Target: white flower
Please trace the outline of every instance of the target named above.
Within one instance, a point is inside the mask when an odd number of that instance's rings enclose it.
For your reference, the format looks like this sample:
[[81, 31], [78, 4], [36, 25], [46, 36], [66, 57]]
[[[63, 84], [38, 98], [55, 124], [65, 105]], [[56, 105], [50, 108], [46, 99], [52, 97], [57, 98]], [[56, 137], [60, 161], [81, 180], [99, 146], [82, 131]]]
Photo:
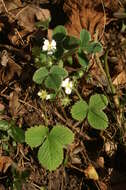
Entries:
[[62, 82], [61, 86], [65, 88], [66, 95], [67, 94], [71, 94], [72, 89], [73, 85], [72, 81], [69, 81], [69, 78], [67, 78], [63, 81]]
[[50, 97], [52, 96], [48, 95], [46, 96], [46, 100], [48, 100], [52, 98]]
[[57, 41], [53, 40], [50, 42], [49, 40], [45, 39], [44, 44], [42, 48], [43, 51], [47, 51], [47, 54], [50, 55], [51, 55], [55, 52], [56, 48], [56, 42]]
[[38, 96], [43, 100], [48, 100], [52, 97], [51, 96], [47, 94], [46, 90], [42, 90], [38, 92]]

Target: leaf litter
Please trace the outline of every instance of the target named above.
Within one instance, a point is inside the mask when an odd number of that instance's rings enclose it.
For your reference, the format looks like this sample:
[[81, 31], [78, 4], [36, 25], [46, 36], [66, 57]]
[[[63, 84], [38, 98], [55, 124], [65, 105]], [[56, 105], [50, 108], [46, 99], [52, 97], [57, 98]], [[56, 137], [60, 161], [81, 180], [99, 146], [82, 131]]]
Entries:
[[[40, 32], [36, 25], [36, 21], [44, 21], [50, 18], [54, 13], [50, 11], [52, 6], [57, 8], [61, 4], [62, 10], [67, 16], [68, 19], [65, 26], [70, 34], [77, 36], [83, 28], [87, 29], [91, 34], [93, 39], [97, 40], [100, 39], [104, 48], [109, 48], [109, 55], [108, 59], [110, 67], [110, 73], [114, 84], [119, 88], [121, 87], [121, 96], [120, 98], [122, 102], [125, 97], [123, 93], [126, 93], [125, 59], [126, 57], [125, 50], [122, 46], [122, 42], [125, 37], [125, 31], [121, 33], [121, 22], [113, 15], [124, 6], [124, 2], [116, 0], [109, 1], [109, 0], [104, 1], [100, 0], [90, 1], [83, 0], [83, 1], [70, 0], [62, 2], [63, 1], [52, 1], [52, 5], [49, 1], [37, 1], [37, 3], [33, 1], [25, 1], [15, 0], [11, 1], [5, 0], [0, 1], [0, 88], [0, 118], [7, 118], [9, 122], [13, 118], [20, 127], [23, 124], [26, 128], [31, 125], [40, 124], [43, 122], [42, 114], [43, 110], [41, 105], [34, 93], [36, 90], [31, 77], [31, 70], [35, 70], [33, 66], [28, 64], [32, 62], [31, 49], [33, 44], [32, 39], [38, 36], [41, 38], [47, 37], [45, 32]], [[125, 150], [121, 145], [117, 145], [112, 155], [106, 151], [106, 147], [103, 146], [104, 143], [109, 142], [109, 144], [116, 144], [114, 137], [115, 129], [113, 125], [111, 130], [104, 134], [96, 133], [93, 128], [88, 130], [87, 123], [83, 123], [81, 129], [74, 128], [76, 136], [75, 141], [72, 146], [68, 148], [69, 159], [67, 163], [66, 167], [62, 166], [53, 173], [49, 173], [41, 167], [38, 164], [28, 148], [24, 145], [21, 150], [21, 154], [15, 157], [16, 148], [14, 151], [11, 143], [5, 144], [10, 147], [11, 153], [7, 156], [2, 142], [0, 149], [0, 180], [3, 176], [4, 181], [0, 181], [0, 188], [6, 189], [6, 176], [11, 179], [11, 172], [10, 170], [13, 160], [24, 169], [30, 169], [31, 173], [25, 188], [37, 189], [37, 185], [41, 187], [45, 187], [50, 190], [57, 189], [67, 190], [94, 189], [98, 189], [105, 190], [109, 188], [108, 183], [111, 182], [113, 189], [118, 190], [119, 183], [121, 188], [121, 184], [124, 190], [126, 165], [124, 163], [124, 159], [126, 155]], [[90, 74], [93, 80], [89, 80], [86, 75], [80, 83], [80, 89], [84, 97], [89, 97], [89, 95], [102, 89], [106, 90], [106, 80], [103, 75], [103, 73], [98, 69], [95, 58], [91, 56], [90, 61], [91, 65], [90, 70]], [[59, 105], [56, 112], [52, 113], [52, 109], [55, 105], [53, 104], [49, 106], [47, 102], [46, 108], [47, 114], [50, 114], [50, 123], [54, 124], [57, 119], [58, 122], [69, 120], [64, 114], [63, 108]], [[118, 172], [120, 177], [123, 175], [123, 180], [115, 181]], [[120, 166], [116, 166], [118, 162], [122, 162]], [[51, 37], [51, 27], [48, 32]], [[28, 155], [30, 161], [26, 159]], [[112, 162], [114, 164], [108, 164]], [[56, 22], [57, 18], [54, 19]], [[26, 72], [24, 76], [24, 71]]]

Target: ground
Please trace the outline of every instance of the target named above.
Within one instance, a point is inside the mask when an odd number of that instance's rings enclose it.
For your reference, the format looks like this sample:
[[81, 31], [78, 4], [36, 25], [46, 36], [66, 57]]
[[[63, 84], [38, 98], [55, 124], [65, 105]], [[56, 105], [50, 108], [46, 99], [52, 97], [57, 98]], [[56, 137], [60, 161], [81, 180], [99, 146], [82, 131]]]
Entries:
[[[125, 23], [126, 15], [126, 2], [122, 0], [97, 0], [93, 1], [79, 0], [59, 0], [55, 1], [41, 0], [32, 1], [26, 0], [1, 0], [0, 5], [0, 119], [11, 123], [26, 131], [29, 127], [43, 123], [43, 104], [37, 94], [40, 87], [33, 82], [33, 75], [36, 69], [33, 49], [38, 43], [41, 47], [41, 42], [43, 38], [51, 39], [52, 31], [57, 25], [63, 25], [67, 30], [69, 35], [73, 35], [79, 38], [80, 32], [83, 28], [89, 31], [93, 40], [97, 40], [103, 45], [103, 51], [96, 56], [89, 56], [90, 68], [80, 80], [78, 89], [82, 97], [88, 101], [91, 95], [98, 93], [106, 94], [109, 99], [109, 104], [105, 111], [109, 120], [109, 127], [104, 131], [96, 130], [91, 128], [86, 121], [81, 123], [73, 121], [69, 112], [69, 108], [65, 108], [61, 106], [60, 101], [48, 103], [48, 100], [44, 107], [49, 118], [49, 122], [50, 126], [59, 122], [68, 126], [73, 132], [75, 136], [74, 142], [67, 149], [64, 155], [68, 154], [68, 162], [63, 164], [53, 172], [50, 172], [41, 166], [37, 158], [37, 150], [29, 147], [26, 143], [16, 142], [12, 137], [8, 137], [5, 130], [1, 129], [0, 140], [0, 190], [20, 189], [23, 190], [35, 190], [39, 189], [44, 190], [107, 190], [111, 189], [113, 190], [126, 189], [126, 165], [125, 161], [126, 153], [126, 135], [125, 131], [126, 103], [126, 60], [126, 27]], [[103, 65], [104, 72], [98, 66], [98, 61], [103, 62], [106, 51], [108, 51], [107, 59], [111, 81], [116, 90], [114, 95], [109, 89], [107, 80], [104, 74], [106, 71]], [[48, 20], [51, 16], [51, 20], [48, 30], [36, 27], [36, 22]], [[77, 70], [78, 66], [78, 61], [75, 54], [73, 58], [75, 66], [66, 64], [66, 68], [69, 73]], [[73, 94], [71, 105], [76, 101], [77, 97]]]

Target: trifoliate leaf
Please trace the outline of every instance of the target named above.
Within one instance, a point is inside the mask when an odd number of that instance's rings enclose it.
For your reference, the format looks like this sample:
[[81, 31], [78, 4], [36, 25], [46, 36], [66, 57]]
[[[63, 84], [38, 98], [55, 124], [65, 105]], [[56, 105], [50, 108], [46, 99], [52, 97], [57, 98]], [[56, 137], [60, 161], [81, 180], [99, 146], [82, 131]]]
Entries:
[[61, 84], [61, 77], [58, 75], [57, 75], [50, 73], [48, 77], [46, 78], [45, 82], [45, 86], [50, 89], [58, 90]]
[[108, 101], [106, 96], [98, 94], [94, 94], [96, 95], [91, 96], [89, 103], [89, 107], [91, 107], [95, 109], [102, 110], [108, 105]]
[[71, 50], [77, 48], [80, 44], [80, 40], [77, 38], [73, 36], [67, 36], [63, 42], [63, 47], [67, 50]]
[[65, 38], [66, 34], [66, 30], [64, 26], [61, 25], [57, 26], [55, 29], [54, 27], [53, 34], [53, 39], [55, 39], [57, 41], [61, 41]]
[[53, 128], [50, 133], [50, 136], [58, 141], [59, 144], [61, 144], [61, 146], [66, 145], [72, 143], [74, 139], [74, 135], [72, 131], [68, 128], [63, 126], [63, 125], [58, 124], [54, 127]]
[[86, 102], [82, 100], [81, 100], [77, 102], [72, 106], [71, 113], [73, 118], [79, 121], [83, 121], [85, 118], [87, 114], [88, 110], [88, 106]]
[[88, 116], [88, 121], [91, 126], [96, 129], [103, 130], [107, 128], [108, 126], [108, 119], [105, 113], [102, 111], [94, 109], [89, 109]]
[[8, 134], [17, 142], [21, 143], [25, 142], [25, 134], [24, 130], [16, 126], [13, 126], [8, 130]]
[[60, 75], [58, 76], [64, 78], [68, 76], [68, 72], [63, 68], [58, 66], [53, 66], [50, 71], [53, 75]]
[[38, 158], [43, 167], [44, 167], [49, 170], [51, 171], [54, 170], [62, 163], [63, 159], [63, 149], [62, 147], [57, 140], [53, 138], [54, 137], [49, 135], [40, 148], [38, 152]]
[[92, 42], [88, 44], [85, 48], [85, 50], [89, 53], [96, 53], [102, 51], [102, 45], [98, 42]]
[[84, 50], [79, 50], [78, 55], [78, 59], [80, 64], [84, 70], [86, 69], [89, 64], [89, 61], [83, 51]]
[[91, 39], [90, 33], [86, 30], [84, 28], [80, 33], [81, 46], [80, 44], [81, 48], [85, 48], [88, 44]]
[[9, 125], [8, 121], [4, 120], [0, 120], [0, 130], [5, 131], [7, 131], [9, 129]]
[[42, 84], [43, 81], [48, 74], [48, 69], [47, 71], [46, 67], [42, 67], [37, 70], [36, 71], [33, 76], [33, 81], [37, 83], [38, 84]]
[[33, 148], [33, 147], [37, 147], [37, 146], [41, 145], [45, 137], [47, 136], [48, 132], [48, 128], [42, 125], [38, 125], [40, 126], [35, 126], [28, 129], [25, 133], [25, 142]]

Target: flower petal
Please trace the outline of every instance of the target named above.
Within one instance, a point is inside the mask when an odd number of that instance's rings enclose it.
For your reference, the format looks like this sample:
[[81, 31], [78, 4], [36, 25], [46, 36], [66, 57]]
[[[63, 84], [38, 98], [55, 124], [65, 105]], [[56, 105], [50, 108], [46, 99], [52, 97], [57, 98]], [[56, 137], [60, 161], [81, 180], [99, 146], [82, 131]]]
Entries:
[[66, 94], [71, 94], [72, 89], [70, 88], [66, 88], [65, 90]]

